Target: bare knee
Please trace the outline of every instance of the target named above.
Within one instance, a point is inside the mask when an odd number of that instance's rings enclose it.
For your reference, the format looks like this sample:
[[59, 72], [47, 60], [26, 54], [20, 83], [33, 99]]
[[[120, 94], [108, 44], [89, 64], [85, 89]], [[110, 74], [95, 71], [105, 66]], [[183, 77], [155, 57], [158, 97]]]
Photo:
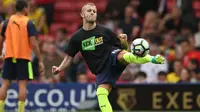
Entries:
[[117, 59], [120, 60], [118, 61], [125, 65], [129, 65], [128, 64], [124, 59], [124, 57], [123, 57], [126, 52], [127, 54], [127, 51], [123, 51], [125, 50], [121, 51], [117, 56]]
[[109, 93], [110, 93], [113, 87], [111, 84], [105, 83], [103, 84], [101, 84], [97, 87], [101, 87], [107, 89]]
[[7, 95], [7, 91], [9, 88], [11, 84], [11, 81], [3, 79], [2, 84], [0, 91], [0, 100], [5, 100]]
[[6, 90], [8, 90], [11, 84], [11, 82], [12, 81], [3, 79], [1, 89]]

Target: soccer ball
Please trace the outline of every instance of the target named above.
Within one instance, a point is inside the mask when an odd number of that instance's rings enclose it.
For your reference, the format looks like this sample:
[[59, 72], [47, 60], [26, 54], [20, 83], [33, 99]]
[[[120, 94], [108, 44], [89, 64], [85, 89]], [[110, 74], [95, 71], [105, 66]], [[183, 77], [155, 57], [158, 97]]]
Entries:
[[149, 55], [149, 44], [145, 39], [139, 38], [137, 39], [136, 39], [132, 42], [131, 47], [131, 52], [135, 55], [139, 57], [143, 57], [147, 55], [148, 53]]

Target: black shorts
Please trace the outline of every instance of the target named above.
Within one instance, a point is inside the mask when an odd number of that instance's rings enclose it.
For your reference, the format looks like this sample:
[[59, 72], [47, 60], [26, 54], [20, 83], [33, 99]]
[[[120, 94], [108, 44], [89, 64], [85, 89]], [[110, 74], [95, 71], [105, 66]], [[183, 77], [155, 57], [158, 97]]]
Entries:
[[116, 49], [118, 50], [115, 50], [112, 52], [108, 62], [107, 63], [105, 67], [102, 71], [102, 72], [97, 74], [96, 77], [96, 86], [97, 88], [100, 84], [107, 83], [111, 84], [114, 88], [116, 83], [116, 82], [119, 78], [122, 73], [126, 67], [127, 66], [122, 64], [118, 61], [117, 56], [121, 50], [120, 49]]
[[25, 59], [19, 59], [7, 58], [4, 63], [2, 77], [3, 79], [14, 80], [29, 80], [33, 79], [33, 75], [32, 66], [30, 61]]

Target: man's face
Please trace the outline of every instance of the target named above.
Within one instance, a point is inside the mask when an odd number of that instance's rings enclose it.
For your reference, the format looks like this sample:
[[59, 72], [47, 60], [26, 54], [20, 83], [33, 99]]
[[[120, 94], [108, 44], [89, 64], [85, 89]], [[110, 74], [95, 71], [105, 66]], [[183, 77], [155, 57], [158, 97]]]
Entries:
[[182, 50], [184, 54], [187, 54], [190, 49], [190, 46], [188, 42], [182, 42], [180, 45]]
[[166, 76], [164, 75], [159, 75], [158, 78], [159, 82], [166, 82], [167, 80]]
[[[174, 64], [173, 69], [174, 67], [174, 72], [180, 72], [182, 68], [183, 67], [181, 62], [179, 61], [175, 61]], [[181, 74], [176, 74], [179, 75]]]
[[59, 30], [56, 34], [56, 39], [59, 41], [61, 41], [65, 39], [65, 35], [60, 31]]
[[133, 10], [133, 8], [131, 7], [126, 7], [125, 10], [125, 17], [130, 18], [132, 18]]
[[81, 15], [83, 19], [87, 20], [86, 21], [86, 22], [91, 23], [97, 22], [96, 21], [97, 15], [97, 11], [96, 6], [88, 5], [84, 6], [84, 7], [82, 11], [82, 15]]
[[86, 75], [84, 74], [82, 74], [78, 76], [78, 81], [76, 82], [81, 83], [88, 83], [88, 79]]

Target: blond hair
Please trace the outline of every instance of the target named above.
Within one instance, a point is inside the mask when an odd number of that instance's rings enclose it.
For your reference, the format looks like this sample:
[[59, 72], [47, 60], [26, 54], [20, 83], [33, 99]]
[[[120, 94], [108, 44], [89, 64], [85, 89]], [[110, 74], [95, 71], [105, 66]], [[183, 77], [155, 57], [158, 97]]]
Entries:
[[87, 3], [83, 5], [81, 9], [81, 12], [84, 11], [85, 7], [89, 5], [91, 6], [95, 6], [95, 7], [97, 6], [93, 3]]

